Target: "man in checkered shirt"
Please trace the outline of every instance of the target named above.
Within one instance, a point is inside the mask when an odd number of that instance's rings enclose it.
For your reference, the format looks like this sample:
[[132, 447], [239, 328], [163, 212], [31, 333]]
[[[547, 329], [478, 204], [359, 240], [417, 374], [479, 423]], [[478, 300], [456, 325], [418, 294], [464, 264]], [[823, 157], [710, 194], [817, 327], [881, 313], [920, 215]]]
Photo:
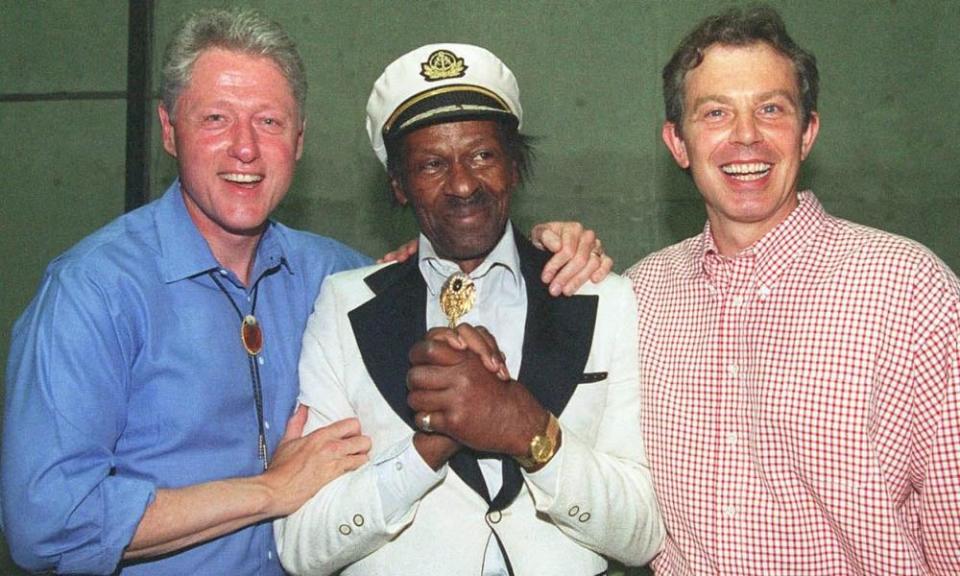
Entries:
[[661, 135], [677, 163], [690, 174], [705, 201], [708, 219], [702, 234], [648, 256], [628, 270], [638, 298], [644, 435], [669, 538], [653, 566], [658, 574], [898, 574], [960, 574], [960, 290], [956, 276], [928, 250], [912, 241], [827, 215], [812, 191], [797, 192], [798, 171], [816, 141], [818, 74], [814, 57], [791, 41], [777, 12], [761, 7], [709, 17], [687, 36], [663, 71], [666, 118]]

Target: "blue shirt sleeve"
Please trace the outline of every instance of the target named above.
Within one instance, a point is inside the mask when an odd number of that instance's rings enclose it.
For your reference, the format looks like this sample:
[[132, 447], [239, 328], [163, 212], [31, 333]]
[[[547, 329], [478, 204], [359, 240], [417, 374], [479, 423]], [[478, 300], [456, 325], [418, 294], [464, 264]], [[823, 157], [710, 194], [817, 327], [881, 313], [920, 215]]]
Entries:
[[122, 322], [129, 321], [108, 289], [96, 282], [94, 273], [53, 264], [36, 297], [15, 327], [6, 375], [6, 399], [0, 479], [5, 533], [14, 561], [30, 570], [54, 569], [59, 573], [109, 574], [114, 572], [148, 504], [153, 500], [155, 488], [151, 482], [116, 473], [114, 458], [115, 445], [126, 423], [125, 402], [130, 363], [135, 355], [136, 342]]

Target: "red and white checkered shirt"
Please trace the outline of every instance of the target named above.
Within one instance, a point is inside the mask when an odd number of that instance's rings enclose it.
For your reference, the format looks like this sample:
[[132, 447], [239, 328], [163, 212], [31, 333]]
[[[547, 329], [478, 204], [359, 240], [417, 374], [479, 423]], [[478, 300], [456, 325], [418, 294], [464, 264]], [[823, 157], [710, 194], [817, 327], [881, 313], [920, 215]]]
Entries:
[[960, 574], [960, 283], [944, 264], [913, 241], [828, 216], [811, 192], [802, 192], [798, 209], [752, 247], [729, 259], [718, 254], [708, 225], [702, 234], [651, 255], [627, 271], [638, 297], [644, 438], [669, 536], [653, 567], [660, 575], [745, 574], [841, 575], [846, 574]]

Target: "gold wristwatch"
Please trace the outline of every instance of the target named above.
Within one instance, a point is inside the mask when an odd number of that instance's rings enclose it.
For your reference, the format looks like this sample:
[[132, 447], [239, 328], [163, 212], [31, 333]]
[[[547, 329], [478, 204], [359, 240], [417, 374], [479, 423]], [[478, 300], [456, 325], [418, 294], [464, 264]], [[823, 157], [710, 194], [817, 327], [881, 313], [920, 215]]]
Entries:
[[556, 417], [550, 412], [547, 425], [544, 432], [535, 436], [530, 442], [530, 451], [528, 456], [519, 456], [514, 458], [521, 466], [526, 469], [538, 468], [549, 462], [555, 454], [559, 444], [560, 430], [559, 423]]

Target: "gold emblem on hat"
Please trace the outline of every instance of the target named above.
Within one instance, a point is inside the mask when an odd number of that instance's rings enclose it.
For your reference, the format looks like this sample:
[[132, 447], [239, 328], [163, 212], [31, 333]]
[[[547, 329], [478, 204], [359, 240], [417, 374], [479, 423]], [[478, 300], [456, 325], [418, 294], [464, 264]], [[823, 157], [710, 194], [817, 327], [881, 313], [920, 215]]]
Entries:
[[421, 63], [421, 75], [428, 81], [436, 81], [444, 79], [463, 77], [468, 67], [465, 64], [463, 59], [457, 56], [449, 50], [442, 49], [432, 52], [426, 62]]
[[440, 307], [448, 319], [450, 328], [455, 328], [459, 319], [468, 313], [473, 307], [476, 296], [476, 286], [469, 276], [461, 272], [455, 272], [443, 284], [440, 295]]

